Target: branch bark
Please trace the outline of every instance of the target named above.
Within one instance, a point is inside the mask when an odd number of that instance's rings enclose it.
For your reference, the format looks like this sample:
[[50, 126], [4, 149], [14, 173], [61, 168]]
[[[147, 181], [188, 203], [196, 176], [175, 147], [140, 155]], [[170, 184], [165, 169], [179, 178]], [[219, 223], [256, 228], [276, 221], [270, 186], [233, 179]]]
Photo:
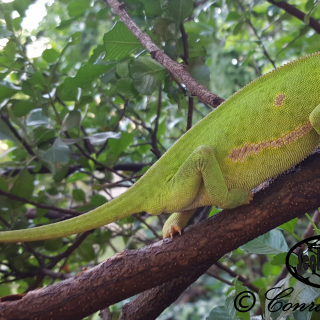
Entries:
[[116, 255], [97, 266], [75, 277], [45, 288], [30, 292], [19, 300], [0, 303], [0, 317], [12, 319], [25, 319], [27, 314], [28, 319], [69, 319], [80, 319], [117, 302], [180, 277], [193, 281], [205, 271], [223, 255], [237, 248], [241, 245], [292, 219], [320, 206], [320, 170], [318, 164], [320, 160], [320, 154], [314, 154], [301, 164], [299, 170], [289, 175], [281, 177], [274, 182], [270, 187], [257, 193], [253, 202], [248, 206], [244, 206], [225, 211], [188, 228], [182, 236], [163, 240], [134, 251], [125, 251]]

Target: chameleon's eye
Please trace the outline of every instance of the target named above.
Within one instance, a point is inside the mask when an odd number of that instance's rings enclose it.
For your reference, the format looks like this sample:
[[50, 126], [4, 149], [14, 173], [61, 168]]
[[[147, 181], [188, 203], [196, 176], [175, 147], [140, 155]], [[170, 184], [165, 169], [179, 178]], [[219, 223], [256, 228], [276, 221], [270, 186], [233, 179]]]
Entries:
[[279, 107], [283, 106], [284, 102], [286, 97], [285, 94], [281, 93], [282, 94], [278, 94], [275, 99], [274, 102], [275, 107]]

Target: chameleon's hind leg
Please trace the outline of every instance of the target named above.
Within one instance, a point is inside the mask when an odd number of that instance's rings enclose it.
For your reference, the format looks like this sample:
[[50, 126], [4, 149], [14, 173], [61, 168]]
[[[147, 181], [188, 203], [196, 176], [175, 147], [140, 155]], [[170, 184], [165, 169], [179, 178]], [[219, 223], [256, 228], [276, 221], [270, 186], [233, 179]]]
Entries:
[[[218, 162], [215, 156], [213, 149], [206, 145], [202, 145], [192, 152], [192, 153], [181, 166], [177, 172], [170, 181], [169, 191], [171, 196], [168, 200], [167, 212], [173, 212], [177, 211], [172, 218], [170, 217], [163, 230], [164, 237], [171, 237], [171, 226], [170, 221], [175, 220], [185, 226], [188, 220], [187, 215], [183, 217], [183, 212], [198, 207], [209, 204], [218, 206], [224, 209], [230, 209], [244, 204], [248, 204], [253, 198], [251, 191], [243, 189], [228, 189]], [[203, 200], [197, 199], [198, 193], [202, 183], [204, 184], [206, 195]]]
[[309, 117], [310, 122], [312, 126], [320, 136], [320, 105], [318, 105], [311, 113]]
[[163, 228], [163, 238], [171, 237], [172, 238], [175, 233], [179, 233], [181, 236], [181, 230], [185, 228], [188, 222], [196, 209], [192, 209], [185, 211], [172, 213], [168, 219], [166, 221]]

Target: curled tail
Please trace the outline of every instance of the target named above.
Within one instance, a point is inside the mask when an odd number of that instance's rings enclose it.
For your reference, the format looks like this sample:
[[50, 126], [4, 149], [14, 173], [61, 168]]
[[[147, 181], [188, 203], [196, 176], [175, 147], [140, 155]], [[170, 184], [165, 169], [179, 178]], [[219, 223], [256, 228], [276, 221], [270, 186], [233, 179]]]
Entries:
[[48, 225], [28, 229], [0, 232], [0, 243], [19, 242], [25, 242], [43, 240], [57, 238], [82, 232], [93, 229], [118, 220], [136, 213], [143, 211], [141, 203], [139, 200], [140, 192], [137, 192], [135, 186], [133, 186], [117, 198], [89, 212], [74, 218]]

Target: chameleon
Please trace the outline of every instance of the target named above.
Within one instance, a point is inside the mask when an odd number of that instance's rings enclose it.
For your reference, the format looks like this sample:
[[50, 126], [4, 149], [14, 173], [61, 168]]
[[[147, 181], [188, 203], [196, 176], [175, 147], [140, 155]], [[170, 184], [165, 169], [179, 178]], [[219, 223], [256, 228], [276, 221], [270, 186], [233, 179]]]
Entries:
[[163, 155], [135, 184], [117, 198], [83, 215], [61, 222], [29, 229], [0, 232], [0, 242], [16, 242], [41, 240], [62, 237], [90, 230], [118, 220], [133, 214], [146, 211], [152, 215], [158, 215], [162, 213], [172, 213], [163, 227], [163, 238], [170, 237], [184, 229], [196, 208], [211, 205], [225, 209], [229, 209], [250, 203], [253, 199], [252, 189], [261, 183], [279, 174], [300, 162], [310, 154], [320, 143], [320, 52], [316, 52], [277, 68], [253, 81], [238, 91], [195, 125], [179, 139]]

